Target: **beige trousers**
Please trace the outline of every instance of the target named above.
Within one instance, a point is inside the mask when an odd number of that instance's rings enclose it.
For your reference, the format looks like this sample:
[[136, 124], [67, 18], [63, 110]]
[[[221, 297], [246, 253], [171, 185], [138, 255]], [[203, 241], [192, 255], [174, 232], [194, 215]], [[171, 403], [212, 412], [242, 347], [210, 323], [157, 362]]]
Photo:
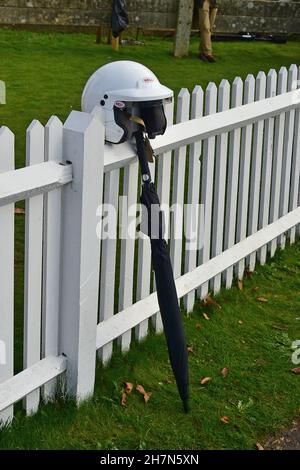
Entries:
[[212, 47], [211, 35], [215, 22], [217, 14], [218, 8], [211, 8], [209, 0], [204, 0], [203, 8], [199, 8], [200, 35], [201, 34], [200, 48], [200, 52], [206, 55], [212, 55], [213, 52]]

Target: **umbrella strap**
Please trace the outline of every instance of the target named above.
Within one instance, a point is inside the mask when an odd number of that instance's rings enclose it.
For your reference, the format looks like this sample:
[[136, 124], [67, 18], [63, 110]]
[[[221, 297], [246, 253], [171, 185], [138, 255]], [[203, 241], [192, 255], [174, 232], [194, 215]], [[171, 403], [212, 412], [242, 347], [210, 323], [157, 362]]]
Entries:
[[149, 166], [149, 159], [148, 155], [149, 153], [149, 149], [147, 152], [147, 148], [150, 143], [148, 144], [146, 139], [145, 138], [144, 130], [141, 127], [140, 130], [135, 133], [135, 136], [137, 148], [137, 153], [139, 160], [141, 168], [142, 175], [142, 179], [144, 184], [150, 184], [152, 180], [151, 174]]

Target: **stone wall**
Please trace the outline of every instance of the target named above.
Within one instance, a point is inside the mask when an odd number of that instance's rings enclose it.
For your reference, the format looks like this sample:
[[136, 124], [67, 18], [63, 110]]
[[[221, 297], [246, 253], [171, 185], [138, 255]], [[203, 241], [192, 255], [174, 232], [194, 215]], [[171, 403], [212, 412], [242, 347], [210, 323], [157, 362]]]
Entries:
[[[105, 25], [109, 24], [111, 4], [111, 0], [0, 0], [0, 25], [40, 26], [55, 29], [64, 27], [74, 29], [81, 27], [93, 28], [101, 24]], [[219, 0], [219, 7], [220, 13], [218, 17], [217, 31], [227, 32], [244, 30], [257, 31], [300, 33], [300, 0]], [[177, 11], [177, 0], [127, 0], [131, 26], [152, 28], [171, 29], [175, 28]], [[197, 16], [195, 11], [194, 27], [197, 28]]]

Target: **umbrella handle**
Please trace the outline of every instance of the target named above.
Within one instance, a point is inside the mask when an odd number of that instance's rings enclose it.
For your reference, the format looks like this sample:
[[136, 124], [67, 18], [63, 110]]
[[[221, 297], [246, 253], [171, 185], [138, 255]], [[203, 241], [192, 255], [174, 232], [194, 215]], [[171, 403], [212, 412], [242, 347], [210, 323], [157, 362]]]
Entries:
[[136, 144], [137, 148], [137, 153], [139, 160], [141, 168], [142, 177], [143, 183], [150, 184], [152, 180], [146, 151], [145, 146], [144, 132], [141, 129], [135, 133]]

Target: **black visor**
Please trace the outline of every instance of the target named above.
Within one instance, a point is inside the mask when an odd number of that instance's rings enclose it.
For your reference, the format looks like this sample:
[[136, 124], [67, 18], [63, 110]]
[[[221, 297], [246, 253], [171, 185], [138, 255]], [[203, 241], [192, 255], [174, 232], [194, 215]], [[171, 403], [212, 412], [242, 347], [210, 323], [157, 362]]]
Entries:
[[138, 115], [144, 122], [146, 131], [148, 135], [149, 139], [154, 139], [156, 136], [164, 134], [167, 126], [167, 121], [162, 100], [155, 101], [141, 102], [132, 103], [124, 102], [122, 107], [114, 106], [114, 118], [117, 125], [123, 129], [124, 133], [119, 143], [121, 143], [130, 140], [136, 128], [136, 124], [129, 119], [133, 115]]
[[140, 106], [140, 116], [143, 120], [145, 124], [146, 130], [150, 139], [154, 139], [156, 136], [164, 134], [167, 126], [167, 122], [166, 118], [163, 103], [161, 99], [157, 101], [152, 101], [140, 103], [139, 108]]

